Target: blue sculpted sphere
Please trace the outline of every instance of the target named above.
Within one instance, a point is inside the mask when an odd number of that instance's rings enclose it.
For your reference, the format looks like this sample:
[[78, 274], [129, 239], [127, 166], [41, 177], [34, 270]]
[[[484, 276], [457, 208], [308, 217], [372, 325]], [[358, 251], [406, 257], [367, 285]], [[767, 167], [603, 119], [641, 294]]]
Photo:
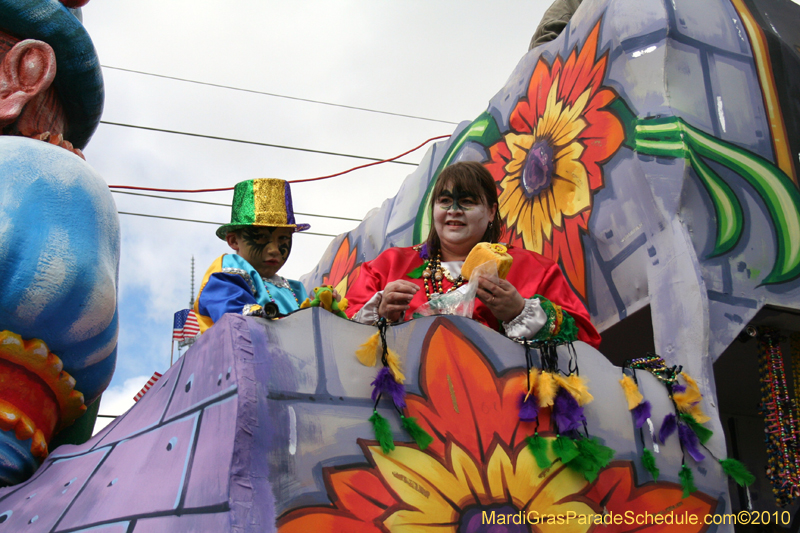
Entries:
[[66, 150], [44, 142], [20, 137], [1, 136], [0, 142], [0, 280], [0, 330], [10, 330], [25, 339], [39, 338], [63, 361], [64, 370], [76, 379], [75, 389], [83, 393], [87, 405], [94, 401], [110, 382], [115, 365], [118, 322], [116, 295], [120, 242], [118, 218], [115, 205], [105, 181], [82, 159]]

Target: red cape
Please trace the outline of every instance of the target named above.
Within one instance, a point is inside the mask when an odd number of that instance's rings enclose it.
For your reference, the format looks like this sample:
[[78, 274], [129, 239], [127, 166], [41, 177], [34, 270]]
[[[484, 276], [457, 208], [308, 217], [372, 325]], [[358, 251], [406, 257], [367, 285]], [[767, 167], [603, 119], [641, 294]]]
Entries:
[[[520, 248], [509, 248], [508, 252], [513, 258], [512, 266], [506, 279], [513, 284], [524, 298], [530, 298], [538, 294], [561, 306], [574, 318], [579, 329], [579, 339], [597, 348], [600, 343], [600, 336], [591, 322], [586, 308], [569, 286], [560, 268], [553, 261], [533, 252]], [[407, 321], [419, 306], [427, 302], [422, 278], [416, 279], [409, 278], [407, 274], [422, 265], [423, 260], [415, 249], [409, 248], [389, 248], [372, 261], [364, 263], [354, 284], [349, 288], [346, 296], [349, 303], [346, 313], [350, 317], [354, 316], [375, 293], [382, 290], [389, 282], [399, 279], [405, 279], [417, 284], [420, 288], [410, 303], [410, 308], [405, 317]], [[499, 331], [499, 324], [493, 313], [476, 297], [473, 318], [493, 329]], [[448, 280], [443, 280], [443, 287], [445, 291], [453, 285]]]

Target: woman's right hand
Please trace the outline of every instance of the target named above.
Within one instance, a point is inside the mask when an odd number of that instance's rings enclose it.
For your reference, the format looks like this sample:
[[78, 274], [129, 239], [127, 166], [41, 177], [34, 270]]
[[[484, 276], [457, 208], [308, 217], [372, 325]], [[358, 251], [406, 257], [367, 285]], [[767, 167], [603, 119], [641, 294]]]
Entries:
[[417, 285], [410, 281], [406, 280], [396, 280], [387, 284], [383, 291], [382, 298], [378, 308], [378, 314], [391, 322], [395, 322], [401, 319], [409, 308], [409, 304], [419, 289]]

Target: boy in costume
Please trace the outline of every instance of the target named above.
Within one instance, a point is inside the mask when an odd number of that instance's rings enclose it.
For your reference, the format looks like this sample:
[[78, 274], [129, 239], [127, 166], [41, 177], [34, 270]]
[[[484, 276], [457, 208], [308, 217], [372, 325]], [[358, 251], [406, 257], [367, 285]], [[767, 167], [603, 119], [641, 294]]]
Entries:
[[289, 183], [279, 179], [252, 179], [235, 184], [232, 207], [231, 222], [218, 228], [215, 234], [224, 241], [237, 253], [222, 255], [213, 262], [204, 276], [194, 307], [202, 334], [226, 313], [235, 313], [247, 316], [265, 316], [264, 308], [274, 304], [282, 315], [294, 312], [307, 297], [306, 290], [300, 282], [279, 276], [278, 272], [288, 259], [291, 249], [293, 233], [310, 229], [310, 224], [297, 224], [294, 217]]

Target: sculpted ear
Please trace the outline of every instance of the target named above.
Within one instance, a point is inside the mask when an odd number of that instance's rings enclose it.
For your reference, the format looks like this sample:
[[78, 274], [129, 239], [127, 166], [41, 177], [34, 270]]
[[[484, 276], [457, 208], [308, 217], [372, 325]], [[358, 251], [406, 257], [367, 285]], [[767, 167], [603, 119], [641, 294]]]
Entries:
[[0, 65], [0, 128], [13, 123], [21, 113], [25, 105], [33, 98], [44, 91], [51, 85], [56, 73], [56, 59], [53, 49], [46, 43], [36, 40], [25, 40], [16, 44], [6, 55]]

